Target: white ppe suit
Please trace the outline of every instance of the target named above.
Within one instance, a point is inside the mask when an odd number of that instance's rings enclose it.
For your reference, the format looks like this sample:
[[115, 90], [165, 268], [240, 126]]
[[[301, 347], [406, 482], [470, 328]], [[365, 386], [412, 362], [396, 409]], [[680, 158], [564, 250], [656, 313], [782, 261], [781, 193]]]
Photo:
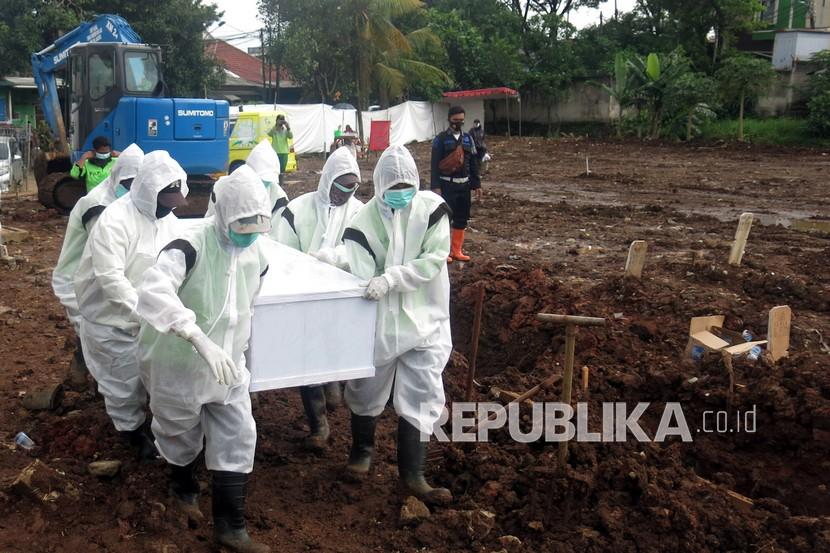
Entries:
[[165, 151], [155, 151], [145, 155], [128, 194], [116, 200], [105, 209], [90, 235], [75, 276], [75, 289], [81, 316], [81, 341], [86, 363], [104, 398], [107, 411], [119, 431], [135, 430], [143, 424], [145, 417], [146, 392], [139, 378], [137, 351], [140, 319], [136, 310], [138, 296], [135, 287], [146, 269], [152, 265], [160, 249], [169, 242], [175, 228], [175, 216], [171, 214], [161, 219], [156, 218], [157, 198], [160, 191], [175, 181], [181, 181], [181, 193], [187, 196], [186, 173]]
[[[256, 173], [263, 183], [270, 183], [267, 187], [270, 198], [270, 205], [272, 229], [270, 234], [272, 238], [276, 238], [276, 229], [283, 210], [288, 205], [288, 196], [279, 183], [280, 170], [279, 159], [268, 139], [262, 141], [252, 149], [246, 161], [246, 165]], [[205, 217], [212, 217], [215, 212], [215, 201], [211, 198]], [[214, 187], [214, 192], [219, 184], [218, 180]]]
[[116, 186], [122, 180], [135, 177], [144, 155], [143, 151], [136, 144], [130, 144], [117, 158], [110, 175], [102, 182], [79, 200], [73, 208], [70, 214], [58, 262], [52, 274], [52, 285], [54, 293], [66, 310], [69, 319], [78, 335], [81, 319], [74, 288], [74, 277], [81, 259], [88, 237], [98, 217], [108, 205], [116, 200]]
[[343, 234], [351, 220], [364, 204], [352, 195], [343, 206], [331, 206], [330, 192], [336, 178], [348, 174], [353, 174], [360, 178], [360, 170], [356, 160], [349, 152], [348, 148], [339, 147], [328, 159], [324, 165], [318, 184], [317, 191], [304, 194], [288, 203], [279, 221], [275, 239], [280, 243], [308, 254], [326, 253], [328, 262], [339, 267], [346, 267], [345, 250], [342, 243]]
[[345, 398], [353, 414], [376, 417], [383, 411], [391, 392], [396, 413], [424, 433], [431, 435], [445, 403], [442, 374], [452, 349], [449, 314], [449, 283], [446, 260], [450, 247], [449, 208], [439, 195], [426, 191], [419, 191], [404, 209], [392, 210], [382, 199], [385, 192], [394, 185], [404, 183], [419, 189], [420, 182], [416, 164], [408, 150], [402, 146], [392, 146], [381, 155], [374, 172], [374, 196], [353, 219], [344, 236], [345, 247], [351, 272], [364, 280], [381, 276], [387, 281], [389, 292], [379, 300], [376, 331], [375, 360], [376, 372], [374, 377], [349, 381], [346, 386]]
[[[251, 168], [244, 166], [220, 180], [216, 192], [216, 212], [212, 222], [194, 229], [167, 245], [140, 284], [138, 311], [146, 322], [141, 331], [139, 353], [142, 378], [149, 393], [156, 447], [168, 463], [185, 467], [199, 455], [206, 437], [205, 459], [208, 470], [250, 473], [253, 467], [256, 433], [248, 389], [250, 374], [245, 367], [245, 353], [251, 333], [252, 307], [268, 265], [258, 240], [246, 248], [235, 247], [229, 240], [229, 227], [232, 222], [255, 215], [270, 216], [269, 195]], [[207, 363], [195, 350], [188, 340], [204, 336], [224, 350], [241, 371], [241, 380], [229, 386], [218, 383]]]

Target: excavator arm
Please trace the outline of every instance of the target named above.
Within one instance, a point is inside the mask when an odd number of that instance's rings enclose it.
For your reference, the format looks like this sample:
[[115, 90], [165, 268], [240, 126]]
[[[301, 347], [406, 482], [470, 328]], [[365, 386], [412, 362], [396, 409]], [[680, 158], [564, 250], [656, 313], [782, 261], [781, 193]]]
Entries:
[[78, 44], [91, 43], [143, 44], [142, 39], [121, 16], [109, 14], [97, 15], [93, 21], [83, 23], [68, 33], [57, 39], [53, 44], [31, 56], [33, 72], [45, 119], [57, 141], [59, 151], [68, 154], [67, 135], [57, 90], [57, 83], [55, 72], [65, 66], [71, 49]]

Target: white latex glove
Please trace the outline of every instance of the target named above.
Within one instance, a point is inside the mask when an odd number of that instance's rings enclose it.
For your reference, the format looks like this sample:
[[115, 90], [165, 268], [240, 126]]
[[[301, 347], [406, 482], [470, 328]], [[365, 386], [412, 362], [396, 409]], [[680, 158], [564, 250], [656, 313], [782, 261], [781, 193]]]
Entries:
[[200, 333], [193, 336], [190, 341], [202, 358], [206, 361], [218, 383], [229, 386], [233, 386], [241, 380], [241, 373], [229, 355], [220, 347], [213, 342], [205, 333]]
[[334, 249], [330, 248], [324, 248], [310, 253], [308, 254], [322, 262], [331, 265], [336, 265], [337, 257]]
[[364, 294], [364, 298], [377, 301], [384, 297], [389, 292], [390, 286], [386, 278], [382, 276], [377, 276], [368, 281], [366, 290]]

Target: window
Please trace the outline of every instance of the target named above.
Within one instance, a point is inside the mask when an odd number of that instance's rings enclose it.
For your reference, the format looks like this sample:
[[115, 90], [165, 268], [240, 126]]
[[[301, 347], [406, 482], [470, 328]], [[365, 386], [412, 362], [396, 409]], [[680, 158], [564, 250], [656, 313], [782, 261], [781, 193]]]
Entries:
[[8, 144], [4, 142], [0, 142], [0, 160], [6, 160], [11, 158], [10, 154]]
[[99, 54], [95, 53], [89, 57], [89, 94], [93, 100], [101, 99], [108, 91], [114, 87], [115, 81], [115, 77], [113, 69], [113, 60], [111, 55]]
[[231, 143], [235, 146], [247, 147], [255, 144], [256, 137], [255, 128], [255, 122], [253, 118], [245, 118], [243, 119], [239, 119], [234, 127], [231, 139]]
[[126, 76], [126, 87], [129, 92], [149, 93], [153, 92], [159, 81], [159, 73], [156, 61], [156, 56], [148, 52], [129, 52], [125, 54]]
[[761, 0], [761, 2], [763, 9], [757, 18], [762, 22], [772, 25], [777, 24], [778, 0]]

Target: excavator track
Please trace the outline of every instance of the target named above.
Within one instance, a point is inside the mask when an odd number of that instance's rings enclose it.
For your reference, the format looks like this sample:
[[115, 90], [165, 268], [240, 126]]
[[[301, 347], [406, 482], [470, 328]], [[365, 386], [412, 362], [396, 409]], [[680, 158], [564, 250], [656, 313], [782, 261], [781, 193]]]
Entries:
[[53, 208], [65, 215], [69, 213], [79, 199], [85, 195], [86, 191], [84, 182], [79, 180], [73, 179], [67, 172], [58, 172], [49, 174], [44, 178], [38, 182], [38, 199], [44, 206]]

